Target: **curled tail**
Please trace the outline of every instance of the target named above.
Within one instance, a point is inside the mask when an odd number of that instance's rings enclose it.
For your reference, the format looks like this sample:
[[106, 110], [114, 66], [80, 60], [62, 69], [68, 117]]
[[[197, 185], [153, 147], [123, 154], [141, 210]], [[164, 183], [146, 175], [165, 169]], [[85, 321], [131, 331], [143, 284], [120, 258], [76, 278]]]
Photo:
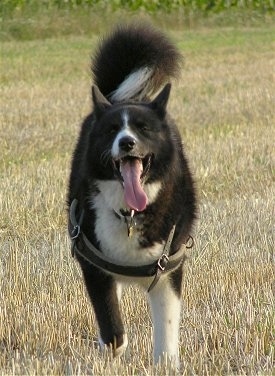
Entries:
[[120, 26], [111, 34], [101, 42], [95, 54], [92, 64], [92, 70], [94, 78], [94, 82], [99, 88], [103, 95], [109, 99], [112, 103], [128, 101], [132, 100], [136, 101], [143, 100], [149, 97], [157, 91], [168, 81], [173, 77], [176, 77], [180, 69], [181, 55], [167, 37], [160, 32], [147, 25], [132, 25], [130, 26]]

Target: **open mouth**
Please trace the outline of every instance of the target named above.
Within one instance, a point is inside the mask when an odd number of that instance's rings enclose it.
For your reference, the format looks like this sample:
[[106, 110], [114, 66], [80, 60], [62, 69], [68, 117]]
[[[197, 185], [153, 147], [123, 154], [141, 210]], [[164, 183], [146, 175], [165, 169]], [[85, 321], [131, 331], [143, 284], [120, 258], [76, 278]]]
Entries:
[[113, 163], [114, 171], [116, 178], [117, 178], [123, 182], [124, 181], [123, 174], [123, 166], [127, 164], [133, 165], [137, 164], [141, 173], [140, 176], [141, 181], [145, 180], [146, 176], [148, 173], [150, 168], [152, 156], [152, 154], [149, 154], [144, 157], [134, 156], [129, 155], [119, 159], [113, 159]]
[[113, 160], [114, 173], [116, 177], [121, 181], [124, 189], [124, 197], [126, 205], [131, 209], [138, 211], [143, 211], [146, 207], [148, 203], [148, 199], [143, 187], [144, 183], [149, 172], [152, 158], [152, 154], [148, 154], [144, 157], [136, 156], [129, 155], [119, 159]]

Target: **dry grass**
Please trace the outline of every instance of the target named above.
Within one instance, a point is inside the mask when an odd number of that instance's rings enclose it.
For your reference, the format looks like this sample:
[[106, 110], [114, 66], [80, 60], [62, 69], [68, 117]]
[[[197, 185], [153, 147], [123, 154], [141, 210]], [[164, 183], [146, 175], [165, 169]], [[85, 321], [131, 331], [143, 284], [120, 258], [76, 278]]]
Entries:
[[[274, 145], [275, 134], [274, 97], [274, 29], [265, 29], [180, 32], [173, 35], [185, 53], [186, 61], [182, 79], [174, 88], [170, 108], [181, 127], [185, 145], [195, 174], [200, 198], [199, 217], [195, 234], [196, 246], [189, 254], [189, 260], [186, 265], [183, 292], [183, 309], [180, 340], [181, 374], [214, 375], [270, 375], [275, 373], [274, 336], [275, 319], [274, 312], [274, 168], [275, 164]], [[122, 302], [125, 312], [125, 322], [131, 341], [125, 357], [112, 361], [108, 353], [102, 354], [97, 349], [94, 315], [85, 293], [78, 265], [70, 257], [70, 246], [66, 231], [65, 195], [71, 155], [81, 119], [87, 114], [90, 105], [89, 58], [94, 41], [83, 37], [65, 39], [3, 43], [2, 69], [3, 77], [2, 93], [0, 183], [0, 245], [0, 374], [62, 375], [82, 374], [103, 375], [163, 375], [174, 374], [168, 365], [153, 368], [151, 357], [151, 327], [146, 300], [134, 287], [126, 292]]]

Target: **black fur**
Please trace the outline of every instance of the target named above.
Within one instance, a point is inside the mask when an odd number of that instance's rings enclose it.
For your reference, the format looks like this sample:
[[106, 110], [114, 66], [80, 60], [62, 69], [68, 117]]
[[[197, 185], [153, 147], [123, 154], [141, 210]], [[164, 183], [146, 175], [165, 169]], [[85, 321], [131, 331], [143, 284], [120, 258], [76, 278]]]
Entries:
[[137, 26], [136, 24], [130, 27], [126, 26], [120, 26], [108, 37], [103, 40], [95, 54], [93, 61], [92, 68], [94, 82], [99, 88], [103, 95], [107, 96], [117, 88], [122, 81], [132, 72], [144, 66], [154, 67], [157, 76], [156, 85], [161, 86], [166, 79], [176, 76], [180, 68], [181, 56], [175, 48], [165, 36], [148, 25]]
[[[121, 113], [126, 109], [129, 116], [129, 124], [139, 140], [134, 152], [141, 156], [151, 153], [152, 157], [150, 169], [145, 184], [161, 181], [162, 187], [157, 199], [135, 216], [141, 236], [139, 243], [140, 247], [138, 252], [142, 253], [144, 249], [151, 246], [156, 242], [166, 241], [172, 226], [176, 223], [176, 230], [170, 253], [175, 253], [187, 239], [191, 231], [195, 217], [196, 201], [193, 181], [183, 149], [180, 134], [176, 126], [166, 112], [171, 84], [166, 85], [162, 91], [153, 101], [145, 97], [142, 102], [137, 102], [134, 97], [123, 103], [110, 103], [110, 94], [115, 91], [128, 75], [142, 67], [152, 67], [153, 72], [151, 88], [159, 90], [166, 80], [177, 73], [180, 63], [180, 54], [165, 36], [149, 27], [119, 27], [109, 38], [101, 43], [94, 58], [92, 70], [94, 75], [94, 80], [99, 89], [93, 88], [94, 111], [84, 120], [73, 158], [69, 185], [68, 204], [74, 199], [78, 200], [80, 209], [85, 211], [82, 230], [92, 243], [104, 252], [95, 232], [96, 214], [91, 205], [91, 199], [100, 193], [96, 184], [97, 180], [112, 181], [116, 179], [110, 151], [115, 138], [123, 126]], [[105, 344], [120, 345], [124, 331], [117, 298], [115, 292], [115, 277], [100, 270], [78, 257], [88, 292], [94, 307], [102, 338]], [[171, 283], [179, 296], [181, 292], [182, 272], [180, 268], [171, 275]], [[110, 210], [110, 216], [114, 215]]]

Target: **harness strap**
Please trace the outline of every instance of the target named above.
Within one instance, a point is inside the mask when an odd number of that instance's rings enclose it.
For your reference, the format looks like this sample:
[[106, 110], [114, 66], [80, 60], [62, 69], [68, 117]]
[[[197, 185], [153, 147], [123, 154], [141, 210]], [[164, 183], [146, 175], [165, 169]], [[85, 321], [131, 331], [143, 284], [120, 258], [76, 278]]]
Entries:
[[169, 234], [168, 239], [164, 247], [163, 252], [159, 259], [150, 264], [138, 266], [122, 265], [115, 263], [112, 259], [105, 255], [91, 243], [81, 229], [81, 227], [84, 215], [84, 210], [81, 211], [78, 222], [76, 218], [76, 211], [78, 202], [75, 198], [71, 203], [69, 217], [70, 217], [69, 226], [69, 232], [72, 242], [72, 257], [76, 253], [95, 266], [109, 272], [121, 275], [133, 277], [149, 277], [156, 276], [149, 287], [148, 292], [151, 291], [158, 281], [161, 275], [177, 268], [184, 261], [184, 252], [182, 248], [178, 250], [175, 254], [169, 256], [169, 253], [175, 230], [175, 224], [172, 228]]

